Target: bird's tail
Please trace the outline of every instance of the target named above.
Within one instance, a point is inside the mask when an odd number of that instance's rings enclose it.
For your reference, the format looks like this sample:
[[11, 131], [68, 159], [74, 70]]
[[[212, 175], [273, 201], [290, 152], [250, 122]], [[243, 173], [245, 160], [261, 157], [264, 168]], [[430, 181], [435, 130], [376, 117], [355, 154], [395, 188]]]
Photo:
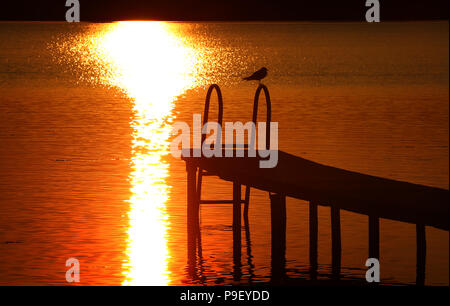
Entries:
[[243, 78], [242, 79], [242, 80], [246, 80], [246, 81], [250, 80], [250, 77], [245, 77]]

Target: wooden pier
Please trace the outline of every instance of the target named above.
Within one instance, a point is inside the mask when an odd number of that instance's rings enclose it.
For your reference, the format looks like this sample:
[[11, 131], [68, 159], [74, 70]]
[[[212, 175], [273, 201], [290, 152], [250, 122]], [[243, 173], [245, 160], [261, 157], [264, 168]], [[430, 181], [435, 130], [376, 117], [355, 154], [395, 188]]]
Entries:
[[[193, 149], [183, 152], [182, 159], [186, 162], [187, 176], [187, 198], [188, 246], [191, 258], [199, 236], [199, 204], [229, 203], [233, 205], [233, 253], [235, 267], [239, 269], [241, 254], [241, 205], [244, 204], [244, 219], [248, 219], [250, 189], [254, 188], [269, 192], [271, 205], [272, 253], [272, 275], [274, 279], [283, 274], [285, 262], [286, 236], [286, 196], [309, 201], [309, 222], [311, 279], [316, 279], [317, 273], [318, 205], [331, 206], [332, 251], [332, 272], [334, 278], [339, 279], [341, 256], [340, 210], [350, 211], [368, 216], [369, 242], [368, 257], [379, 258], [379, 219], [382, 218], [416, 224], [417, 238], [417, 285], [423, 285], [425, 280], [426, 243], [425, 227], [430, 226], [449, 231], [449, 190], [430, 187], [363, 174], [320, 164], [282, 151], [278, 151], [278, 165], [273, 168], [259, 168], [260, 157], [250, 157], [246, 154], [242, 157], [193, 157]], [[217, 176], [223, 180], [233, 182], [233, 200], [201, 200], [202, 175]], [[259, 94], [263, 90], [266, 96], [267, 108], [267, 128], [270, 121], [270, 98], [267, 88], [261, 84], [256, 91], [252, 121], [256, 122]], [[204, 117], [207, 123], [211, 93], [215, 88], [219, 99], [219, 117], [217, 122], [222, 123], [222, 97], [218, 85], [212, 85], [208, 91]], [[241, 185], [246, 186], [244, 200], [241, 195]], [[228, 148], [224, 146], [223, 151], [241, 149], [234, 147]]]

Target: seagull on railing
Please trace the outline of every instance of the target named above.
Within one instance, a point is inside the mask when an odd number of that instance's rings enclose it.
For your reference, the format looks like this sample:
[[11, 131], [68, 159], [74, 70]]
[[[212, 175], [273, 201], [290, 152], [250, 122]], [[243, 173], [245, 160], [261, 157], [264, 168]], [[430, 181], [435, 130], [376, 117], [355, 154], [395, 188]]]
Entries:
[[262, 67], [262, 68], [252, 74], [251, 76], [243, 78], [243, 80], [249, 81], [252, 80], [258, 80], [260, 84], [261, 82], [261, 80], [267, 76], [267, 73], [268, 69], [264, 67]]

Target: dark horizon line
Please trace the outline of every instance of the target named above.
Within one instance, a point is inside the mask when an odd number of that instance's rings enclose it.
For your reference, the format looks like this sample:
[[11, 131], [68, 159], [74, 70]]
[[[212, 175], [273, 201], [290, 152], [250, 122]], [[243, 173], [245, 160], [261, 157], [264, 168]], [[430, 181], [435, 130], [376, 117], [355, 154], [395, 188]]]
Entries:
[[[208, 18], [186, 19], [175, 19], [153, 18], [144, 19], [144, 18], [117, 19], [113, 18], [87, 19], [81, 18], [80, 23], [87, 22], [98, 23], [102, 23], [126, 21], [152, 21], [175, 22], [265, 22], [269, 23], [274, 22], [337, 22], [335, 23], [344, 22], [356, 22], [369, 23], [365, 20], [361, 19], [319, 19], [321, 18], [313, 19], [232, 19]], [[382, 20], [378, 23], [389, 22], [411, 22], [418, 21], [416, 22], [431, 21], [449, 21], [449, 18], [400, 18], [387, 18]], [[0, 19], [0, 22], [67, 22], [66, 20], [60, 19], [43, 19], [39, 20], [35, 19]]]
[[[290, 0], [245, 0], [166, 0], [99, 0], [93, 1], [79, 0], [81, 21], [98, 22], [107, 22], [125, 20], [145, 20], [202, 21], [365, 21], [365, 16], [368, 9], [365, 5], [366, 0], [348, 0], [344, 1], [326, 0], [298, 0], [294, 2]], [[449, 0], [402, 0], [388, 1], [380, 0], [380, 21], [448, 20]], [[69, 8], [65, 6], [65, 1], [59, 0], [44, 0], [36, 4], [24, 5], [22, 1], [8, 1], [2, 5], [0, 12], [0, 20], [17, 21], [63, 21]]]

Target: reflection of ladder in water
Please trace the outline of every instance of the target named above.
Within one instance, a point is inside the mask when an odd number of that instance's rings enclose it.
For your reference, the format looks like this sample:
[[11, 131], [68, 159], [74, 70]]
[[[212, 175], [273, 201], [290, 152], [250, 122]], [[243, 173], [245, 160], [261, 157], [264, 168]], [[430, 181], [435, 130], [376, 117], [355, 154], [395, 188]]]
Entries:
[[[266, 115], [266, 148], [270, 149], [270, 133], [271, 111], [271, 105], [269, 93], [267, 88], [264, 84], [260, 84], [255, 94], [254, 100], [252, 120], [254, 124], [250, 137], [251, 141], [250, 146], [254, 146], [256, 150], [256, 128], [259, 98], [261, 90], [264, 90], [267, 108]], [[223, 117], [223, 101], [221, 91], [217, 84], [213, 84], [208, 89], [205, 102], [204, 113], [202, 125], [202, 130], [205, 123], [208, 123], [209, 115], [210, 100], [212, 92], [215, 89], [217, 93], [218, 101], [218, 118], [217, 122], [220, 127], [222, 127]], [[233, 204], [235, 200], [201, 200], [201, 194], [202, 180], [203, 176], [216, 176], [216, 174], [212, 174], [200, 167], [199, 167], [196, 191], [198, 204]], [[240, 200], [241, 204], [244, 204], [244, 218], [247, 224], [248, 222], [248, 214], [250, 195], [250, 186], [246, 186], [244, 199]], [[230, 148], [234, 150], [240, 149], [247, 150], [250, 144], [223, 144], [221, 149], [225, 150]], [[202, 134], [200, 152], [206, 137], [206, 134]], [[240, 220], [240, 210], [239, 213], [239, 217], [234, 215], [233, 220], [238, 217]], [[234, 157], [236, 152], [233, 152]]]

